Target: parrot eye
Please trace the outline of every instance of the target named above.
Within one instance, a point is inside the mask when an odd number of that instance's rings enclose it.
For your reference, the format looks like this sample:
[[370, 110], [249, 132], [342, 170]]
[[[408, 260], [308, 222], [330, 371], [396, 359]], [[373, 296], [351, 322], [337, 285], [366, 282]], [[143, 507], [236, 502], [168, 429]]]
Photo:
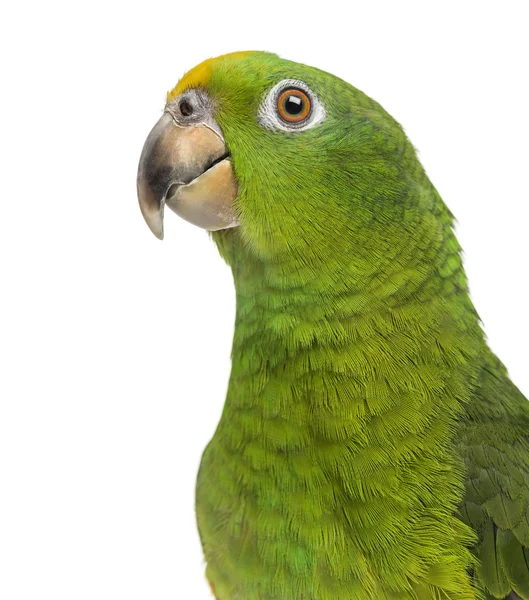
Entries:
[[309, 116], [311, 108], [311, 103], [307, 94], [301, 90], [293, 88], [283, 91], [280, 95], [277, 102], [277, 109], [279, 114], [282, 119], [289, 123], [299, 123]]
[[265, 128], [291, 132], [296, 132], [308, 129], [321, 122], [326, 116], [325, 110], [314, 93], [303, 81], [288, 79], [278, 83], [268, 92], [259, 109], [259, 121]]

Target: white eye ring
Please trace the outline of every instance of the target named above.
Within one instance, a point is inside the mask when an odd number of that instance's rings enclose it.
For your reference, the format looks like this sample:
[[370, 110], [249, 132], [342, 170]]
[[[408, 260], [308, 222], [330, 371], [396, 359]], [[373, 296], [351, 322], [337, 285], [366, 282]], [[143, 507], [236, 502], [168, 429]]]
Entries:
[[[292, 79], [285, 79], [276, 84], [268, 93], [261, 103], [258, 114], [259, 120], [262, 126], [268, 129], [274, 129], [289, 132], [300, 132], [311, 128], [320, 123], [325, 119], [326, 115], [325, 109], [317, 97], [307, 85], [303, 81]], [[298, 123], [290, 123], [286, 121], [279, 115], [277, 106], [278, 100], [282, 93], [289, 88], [300, 89], [309, 97], [311, 105], [310, 112], [306, 119]]]

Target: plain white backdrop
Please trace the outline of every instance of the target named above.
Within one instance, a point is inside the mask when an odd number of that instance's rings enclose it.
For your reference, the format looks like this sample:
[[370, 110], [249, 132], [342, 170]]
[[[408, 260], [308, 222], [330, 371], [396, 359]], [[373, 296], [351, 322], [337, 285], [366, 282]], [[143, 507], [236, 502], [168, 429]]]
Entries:
[[527, 75], [528, 44], [526, 3], [520, 2], [247, 2], [54, 2], [5, 4], [0, 15], [1, 76], [0, 115], [0, 403], [0, 599], [5, 600], [210, 599], [194, 517], [194, 484], [201, 453], [213, 433], [222, 409], [230, 368], [229, 358], [235, 306], [231, 275], [206, 233], [168, 213], [165, 242], [156, 240], [140, 217], [135, 188], [137, 163], [145, 137], [161, 113], [166, 93], [186, 70], [206, 58], [234, 50], [262, 49], [333, 72], [373, 96], [404, 125], [436, 187], [457, 217], [472, 293], [492, 345], [523, 392], [529, 395], [527, 298], [529, 194], [527, 185], [529, 129]]

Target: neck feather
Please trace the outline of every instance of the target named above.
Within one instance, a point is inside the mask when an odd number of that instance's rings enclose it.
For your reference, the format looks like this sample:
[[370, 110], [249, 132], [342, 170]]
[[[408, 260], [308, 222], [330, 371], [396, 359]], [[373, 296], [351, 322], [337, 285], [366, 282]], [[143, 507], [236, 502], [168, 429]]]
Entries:
[[[248, 516], [245, 544], [265, 538], [274, 544], [288, 540], [315, 570], [319, 564], [333, 564], [337, 556], [348, 557], [344, 591], [354, 581], [365, 583], [364, 560], [376, 577], [381, 590], [391, 589], [397, 580], [404, 590], [413, 581], [422, 581], [418, 596], [429, 597], [426, 586], [439, 585], [433, 574], [431, 581], [425, 573], [448, 572], [461, 590], [448, 598], [473, 599], [467, 573], [471, 560], [472, 533], [454, 516], [463, 494], [464, 468], [452, 445], [456, 419], [473, 393], [483, 339], [477, 316], [469, 300], [457, 244], [452, 236], [428, 263], [418, 263], [412, 250], [386, 262], [383, 277], [379, 268], [369, 270], [353, 259], [329, 261], [312, 272], [310, 263], [295, 261], [266, 262], [239, 251], [231, 261], [237, 292], [237, 313], [232, 355], [233, 365], [224, 411], [203, 471], [222, 475], [224, 503], [240, 497]], [[275, 526], [263, 533], [267, 517]], [[373, 597], [372, 590], [359, 598]]]

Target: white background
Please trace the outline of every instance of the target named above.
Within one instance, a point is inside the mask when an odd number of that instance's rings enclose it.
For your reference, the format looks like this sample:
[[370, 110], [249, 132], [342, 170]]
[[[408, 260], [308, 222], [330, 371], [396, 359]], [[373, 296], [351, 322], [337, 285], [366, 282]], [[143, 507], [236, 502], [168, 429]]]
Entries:
[[209, 597], [194, 517], [194, 483], [200, 456], [219, 419], [228, 378], [234, 304], [231, 276], [206, 233], [168, 214], [165, 242], [155, 240], [140, 217], [135, 190], [136, 166], [145, 137], [163, 109], [165, 94], [186, 70], [205, 58], [234, 50], [263, 49], [334, 72], [375, 98], [404, 125], [435, 185], [457, 217], [473, 296], [491, 343], [524, 393], [529, 394], [527, 286], [529, 196], [527, 183], [529, 131], [527, 73], [529, 50], [524, 2], [265, 2], [77, 2], [45, 1], [4, 6], [0, 19], [0, 174], [0, 401], [0, 596], [1, 600], [162, 599], [202, 600]]

